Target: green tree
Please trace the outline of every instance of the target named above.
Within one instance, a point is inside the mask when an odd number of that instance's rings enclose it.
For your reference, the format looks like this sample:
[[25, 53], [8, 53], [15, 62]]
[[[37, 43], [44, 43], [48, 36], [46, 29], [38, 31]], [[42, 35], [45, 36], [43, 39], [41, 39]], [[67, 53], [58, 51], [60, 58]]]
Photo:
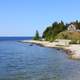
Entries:
[[43, 33], [42, 38], [45, 38], [45, 40], [49, 40], [51, 36], [52, 33], [51, 30], [52, 29], [50, 25], [49, 27], [47, 27]]
[[33, 39], [36, 40], [40, 40], [40, 38], [38, 30], [36, 30], [36, 33]]
[[43, 36], [42, 37], [46, 39], [44, 40], [48, 40], [51, 41], [55, 40], [55, 38], [57, 35], [58, 34], [66, 29], [63, 21], [59, 22], [61, 23], [55, 22], [53, 23], [52, 26], [47, 27], [43, 33]]

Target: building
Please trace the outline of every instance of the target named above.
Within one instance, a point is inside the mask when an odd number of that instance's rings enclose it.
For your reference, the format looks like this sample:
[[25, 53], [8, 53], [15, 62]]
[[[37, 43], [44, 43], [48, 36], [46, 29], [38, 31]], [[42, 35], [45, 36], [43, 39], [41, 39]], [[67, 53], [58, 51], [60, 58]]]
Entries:
[[76, 31], [77, 29], [76, 30], [76, 25], [72, 24], [71, 23], [68, 27], [68, 31]]
[[72, 24], [69, 25], [67, 29], [68, 31], [75, 32], [80, 32], [80, 30], [77, 26], [77, 25], [72, 23]]

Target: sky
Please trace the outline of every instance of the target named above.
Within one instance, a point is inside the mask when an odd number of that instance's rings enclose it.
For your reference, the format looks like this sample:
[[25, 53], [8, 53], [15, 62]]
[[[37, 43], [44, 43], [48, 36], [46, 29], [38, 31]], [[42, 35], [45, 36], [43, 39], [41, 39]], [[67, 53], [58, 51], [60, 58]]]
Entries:
[[56, 21], [60, 21], [62, 20], [66, 23], [71, 21], [80, 20], [80, 0], [0, 0], [0, 36], [33, 36], [35, 35], [35, 31], [38, 30], [41, 36], [42, 34], [42, 33], [46, 28], [46, 27], [50, 25], [54, 22]]

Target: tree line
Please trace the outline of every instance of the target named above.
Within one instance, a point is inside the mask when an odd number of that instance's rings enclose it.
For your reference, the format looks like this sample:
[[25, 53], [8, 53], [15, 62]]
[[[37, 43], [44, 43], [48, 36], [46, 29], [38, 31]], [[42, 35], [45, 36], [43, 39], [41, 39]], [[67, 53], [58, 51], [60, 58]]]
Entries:
[[42, 35], [42, 37], [39, 36], [39, 32], [37, 30], [34, 38], [36, 40], [42, 39], [41, 38], [43, 38], [48, 41], [54, 41], [55, 40], [57, 35], [61, 32], [67, 30], [67, 27], [71, 24], [75, 24], [76, 26], [76, 28], [80, 29], [80, 23], [77, 19], [76, 21], [68, 23], [69, 24], [64, 24], [64, 22], [63, 21], [59, 22], [55, 21], [57, 22], [52, 23], [52, 25], [47, 27], [44, 31]]

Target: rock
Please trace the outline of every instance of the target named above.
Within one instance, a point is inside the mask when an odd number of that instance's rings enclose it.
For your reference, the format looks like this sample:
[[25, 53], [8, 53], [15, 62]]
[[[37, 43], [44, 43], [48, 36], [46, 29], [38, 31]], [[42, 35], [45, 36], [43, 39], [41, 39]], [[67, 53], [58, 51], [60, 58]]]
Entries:
[[70, 58], [75, 59], [80, 59], [80, 54], [77, 53], [70, 56], [72, 57]]

